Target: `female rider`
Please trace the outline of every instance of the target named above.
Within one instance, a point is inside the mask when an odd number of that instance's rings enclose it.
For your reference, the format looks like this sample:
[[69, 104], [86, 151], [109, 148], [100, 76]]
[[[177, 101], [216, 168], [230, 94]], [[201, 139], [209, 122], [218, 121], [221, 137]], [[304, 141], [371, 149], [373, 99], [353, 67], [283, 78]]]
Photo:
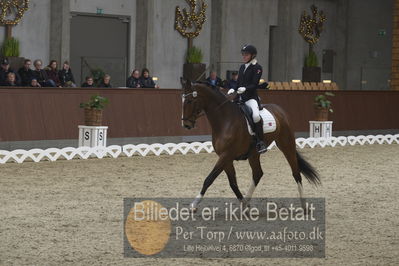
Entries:
[[257, 53], [257, 49], [252, 45], [245, 45], [241, 50], [242, 55], [244, 64], [240, 66], [238, 77], [238, 89], [234, 89], [232, 88], [228, 91], [228, 95], [233, 94], [236, 90], [237, 94], [237, 97], [252, 109], [253, 120], [255, 124], [256, 144], [256, 148], [259, 153], [263, 153], [267, 151], [267, 147], [263, 140], [263, 130], [262, 121], [259, 112], [259, 99], [257, 93], [257, 89], [259, 86], [259, 82], [262, 75], [262, 68], [257, 62], [256, 57]]

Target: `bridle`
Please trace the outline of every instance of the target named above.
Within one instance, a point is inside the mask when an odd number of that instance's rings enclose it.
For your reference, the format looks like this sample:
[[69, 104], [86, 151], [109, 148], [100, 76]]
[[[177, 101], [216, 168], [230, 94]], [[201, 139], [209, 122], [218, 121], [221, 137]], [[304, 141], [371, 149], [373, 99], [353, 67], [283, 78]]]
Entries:
[[[197, 111], [192, 113], [189, 117], [183, 117], [182, 120], [184, 121], [188, 121], [192, 123], [195, 123], [196, 120], [201, 117], [205, 115], [205, 112], [202, 110], [197, 110]], [[198, 92], [194, 90], [193, 92], [185, 94], [182, 94], [183, 99], [184, 99], [192, 94], [193, 98], [197, 98], [198, 96]], [[228, 99], [226, 99], [224, 102], [217, 106], [214, 110], [216, 110], [218, 109], [226, 103], [232, 100]], [[196, 106], [195, 107], [196, 102], [194, 102], [194, 110]]]
[[[188, 117], [183, 117], [182, 120], [184, 121], [188, 121], [194, 124], [196, 120], [200, 117], [201, 117], [206, 114], [201, 110], [198, 110], [194, 112]], [[193, 91], [193, 92], [185, 94], [182, 94], [183, 99], [184, 99], [189, 96], [192, 95], [193, 98], [197, 98], [198, 96], [198, 95], [197, 91]], [[196, 109], [196, 102], [194, 102], [194, 109]]]

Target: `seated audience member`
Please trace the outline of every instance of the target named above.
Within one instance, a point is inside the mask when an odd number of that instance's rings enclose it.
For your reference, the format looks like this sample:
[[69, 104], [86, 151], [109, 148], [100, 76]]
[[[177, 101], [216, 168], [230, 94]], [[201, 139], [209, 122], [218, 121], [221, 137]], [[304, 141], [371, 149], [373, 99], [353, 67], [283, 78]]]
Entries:
[[9, 72], [7, 75], [6, 81], [3, 84], [2, 82], [2, 86], [13, 87], [17, 86], [16, 81], [16, 74], [12, 72]]
[[99, 86], [101, 88], [112, 88], [112, 86], [110, 82], [111, 78], [111, 76], [107, 74], [105, 74]]
[[84, 83], [83, 82], [82, 87], [94, 87], [94, 81], [92, 77], [88, 76], [87, 76]]
[[235, 91], [238, 87], [238, 72], [233, 72], [231, 76], [231, 78], [227, 83], [226, 88], [229, 89], [235, 89]]
[[33, 78], [35, 78], [39, 83], [42, 87], [56, 87], [56, 85], [54, 81], [49, 79], [48, 78], [46, 71], [45, 72], [42, 68], [42, 61], [39, 59], [38, 59], [34, 61], [34, 65], [35, 69], [33, 71]]
[[61, 69], [59, 72], [59, 76], [61, 84], [61, 86], [66, 87], [76, 87], [75, 81], [68, 61], [65, 61], [63, 65], [62, 71]]
[[49, 64], [46, 68], [45, 70], [47, 75], [48, 79], [53, 81], [55, 83], [56, 87], [60, 87], [61, 85], [61, 83], [59, 77], [59, 72], [57, 68], [58, 66], [58, 64], [56, 60], [51, 60]]
[[135, 69], [134, 69], [131, 74], [131, 76], [127, 79], [126, 83], [126, 87], [131, 88], [139, 88], [143, 87], [141, 85], [140, 78], [140, 74], [139, 70]]
[[35, 87], [39, 88], [42, 86], [38, 83], [37, 79], [33, 78], [32, 78], [30, 83], [30, 87]]
[[33, 71], [31, 68], [31, 64], [32, 64], [30, 59], [26, 59], [25, 61], [24, 59], [24, 66], [19, 69], [18, 72], [19, 75], [21, 79], [21, 85], [24, 86], [30, 86], [30, 83], [33, 77]]
[[210, 74], [210, 76], [206, 79], [209, 84], [209, 85], [213, 86], [217, 86], [221, 87], [222, 85], [222, 81], [218, 76], [217, 78], [217, 74], [216, 71], [211, 71]]
[[20, 78], [18, 74], [10, 68], [10, 67], [9, 63], [7, 59], [3, 59], [1, 62], [0, 75], [0, 84], [6, 83], [7, 81], [7, 77], [8, 73], [14, 73], [15, 75], [15, 82], [17, 85], [18, 87], [20, 84]]
[[146, 68], [145, 67], [142, 71], [142, 74], [140, 78], [141, 86], [144, 88], [159, 88], [159, 86], [157, 86], [153, 80], [153, 79], [149, 74], [149, 70]]

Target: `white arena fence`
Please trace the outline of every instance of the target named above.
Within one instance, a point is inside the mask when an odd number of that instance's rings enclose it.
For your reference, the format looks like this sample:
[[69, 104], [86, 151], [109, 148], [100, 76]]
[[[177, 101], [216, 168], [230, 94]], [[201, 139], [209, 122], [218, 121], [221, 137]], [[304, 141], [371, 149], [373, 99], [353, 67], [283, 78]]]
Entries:
[[[192, 153], [197, 154], [202, 152], [213, 153], [213, 144], [209, 141], [207, 142], [180, 143], [178, 144], [171, 143], [163, 144], [152, 144], [126, 145], [122, 146], [114, 145], [106, 147], [81, 147], [77, 148], [69, 147], [60, 149], [56, 148], [23, 150], [20, 149], [11, 151], [0, 150], [0, 164], [4, 164], [10, 162], [14, 162], [21, 163], [27, 161], [39, 162], [46, 160], [50, 161], [80, 159], [97, 158], [112, 158], [125, 157], [153, 155], [158, 156], [162, 154], [170, 155], [177, 154], [184, 154]], [[357, 136], [321, 138], [296, 138], [297, 147], [301, 149], [308, 147], [310, 148], [331, 146], [331, 147], [352, 145], [383, 144], [399, 144], [399, 134], [394, 135], [379, 135]], [[267, 149], [276, 148], [274, 141]]]

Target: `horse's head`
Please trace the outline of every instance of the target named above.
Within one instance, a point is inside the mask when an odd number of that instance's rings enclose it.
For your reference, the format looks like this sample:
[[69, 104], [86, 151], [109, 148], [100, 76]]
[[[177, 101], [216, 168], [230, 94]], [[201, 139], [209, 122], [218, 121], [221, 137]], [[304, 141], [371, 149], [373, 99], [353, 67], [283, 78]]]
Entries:
[[182, 79], [181, 80], [183, 88], [182, 100], [183, 104], [182, 109], [182, 125], [184, 128], [191, 129], [195, 127], [195, 124], [198, 117], [201, 116], [201, 112], [202, 112], [204, 107], [203, 102], [201, 95], [200, 87], [204, 85], [198, 84], [194, 84], [190, 81]]

